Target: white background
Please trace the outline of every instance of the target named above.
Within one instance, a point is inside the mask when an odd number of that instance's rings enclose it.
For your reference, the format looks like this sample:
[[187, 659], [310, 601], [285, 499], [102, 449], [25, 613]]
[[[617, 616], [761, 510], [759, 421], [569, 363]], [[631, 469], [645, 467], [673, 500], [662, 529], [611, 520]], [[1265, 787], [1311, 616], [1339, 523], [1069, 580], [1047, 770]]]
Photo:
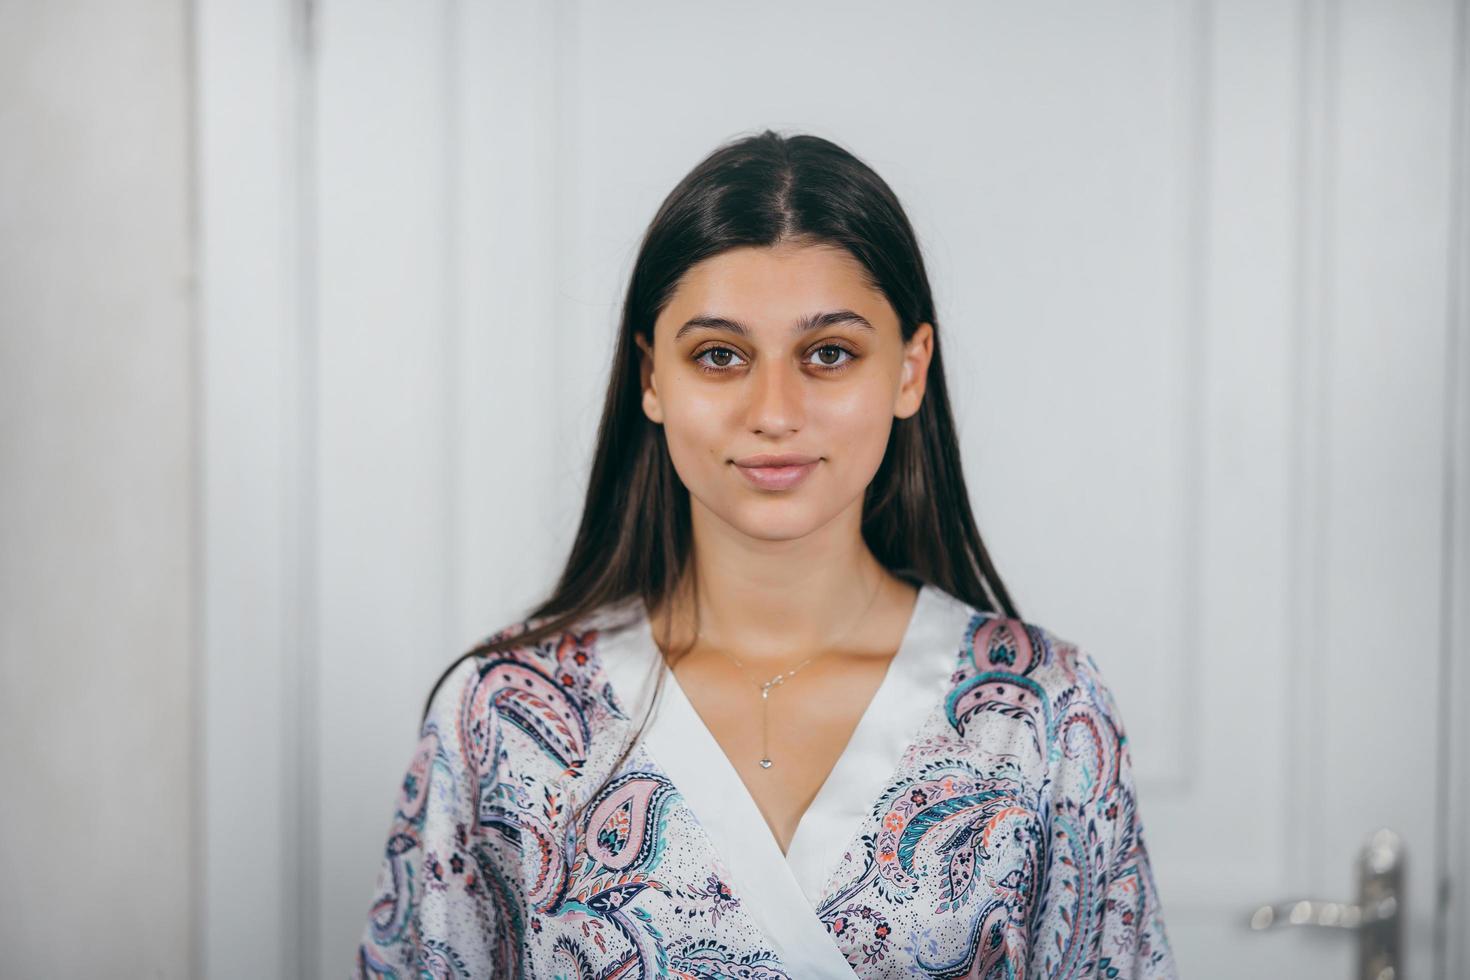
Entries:
[[[619, 306], [638, 237], [672, 184], [718, 142], [767, 127], [834, 138], [876, 167], [908, 207], [929, 264], [970, 485], [981, 530], [1024, 616], [1090, 648], [1116, 691], [1137, 766], [1146, 833], [1183, 976], [1351, 976], [1351, 937], [1247, 933], [1241, 924], [1259, 901], [1353, 897], [1355, 851], [1376, 826], [1393, 826], [1409, 843], [1408, 977], [1470, 975], [1470, 911], [1436, 897], [1468, 886], [1470, 643], [1470, 331], [1467, 326], [1466, 10], [1455, 2], [986, 4], [252, 3], [203, 0], [163, 17], [4, 11], [3, 163], [3, 471], [4, 773], [4, 864], [29, 885], [23, 913], [0, 916], [4, 974], [73, 976], [123, 961], [160, 976], [342, 976], [363, 925], [395, 793], [432, 679], [466, 646], [520, 617], [557, 574], [578, 516]], [[161, 297], [156, 308], [116, 302], [139, 282]], [[93, 358], [93, 384], [51, 385]], [[151, 110], [118, 127], [116, 106]], [[119, 614], [156, 627], [118, 633]]]

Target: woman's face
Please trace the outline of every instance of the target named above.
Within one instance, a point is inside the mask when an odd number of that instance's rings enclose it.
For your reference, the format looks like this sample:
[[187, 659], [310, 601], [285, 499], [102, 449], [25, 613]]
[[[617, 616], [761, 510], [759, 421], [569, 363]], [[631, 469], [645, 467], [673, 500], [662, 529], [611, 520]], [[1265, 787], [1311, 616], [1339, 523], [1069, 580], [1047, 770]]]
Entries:
[[[905, 346], [896, 314], [883, 294], [865, 284], [860, 263], [842, 248], [816, 245], [784, 245], [771, 248], [742, 246], [691, 266], [655, 323], [651, 365], [643, 338], [643, 409], [650, 420], [663, 425], [672, 462], [693, 503], [751, 537], [776, 540], [796, 538], [822, 527], [847, 508], [858, 507], [883, 458], [894, 418], [912, 416], [921, 404], [932, 348], [932, 327], [922, 323]], [[811, 462], [779, 469], [746, 466], [754, 456], [789, 454]]]

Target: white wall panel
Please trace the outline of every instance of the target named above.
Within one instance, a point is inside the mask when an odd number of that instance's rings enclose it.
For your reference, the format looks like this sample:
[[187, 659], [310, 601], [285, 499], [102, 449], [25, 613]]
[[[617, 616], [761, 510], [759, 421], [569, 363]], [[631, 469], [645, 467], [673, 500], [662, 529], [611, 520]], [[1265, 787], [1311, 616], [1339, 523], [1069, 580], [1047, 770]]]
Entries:
[[306, 618], [312, 607], [305, 574], [311, 554], [307, 451], [313, 415], [309, 404], [311, 323], [303, 307], [310, 284], [309, 223], [311, 183], [305, 171], [304, 129], [310, 123], [304, 13], [288, 4], [200, 2], [194, 20], [200, 275], [200, 363], [203, 574], [201, 616], [203, 828], [201, 970], [213, 980], [270, 973], [297, 976], [301, 945], [302, 891], [316, 879], [299, 873], [312, 842], [304, 839], [301, 799], [302, 735], [308, 727], [302, 681], [315, 655]]
[[0, 3], [0, 781], [0, 974], [7, 978], [117, 976], [181, 979], [196, 975], [195, 936], [201, 885], [199, 840], [196, 586], [199, 568], [193, 245], [188, 6], [179, 2], [99, 4]]
[[[352, 943], [365, 922], [366, 898], [351, 904], [338, 895], [370, 896], [375, 870], [363, 857], [381, 849], [391, 813], [391, 766], [363, 767], [355, 759], [396, 759], [401, 771], [411, 753], [417, 726], [402, 709], [422, 700], [430, 667], [449, 658], [451, 496], [449, 459], [455, 361], [448, 304], [451, 260], [449, 160], [451, 6], [446, 3], [323, 4], [315, 26], [314, 148], [315, 224], [315, 384], [312, 507], [315, 683], [309, 689], [305, 813], [317, 817], [304, 866], [315, 879], [316, 930], [306, 945], [308, 975], [327, 975], [351, 960]], [[377, 797], [377, 819], [363, 819]]]
[[[299, 57], [285, 103], [250, 102], [291, 151], [255, 143], [260, 159], [206, 155], [206, 172], [267, 174], [275, 159], [296, 163], [256, 198], [204, 198], [223, 223], [256, 221], [251, 255], [276, 234], [301, 248], [298, 266], [263, 266], [266, 293], [216, 322], [233, 331], [273, 305], [287, 312], [275, 335], [222, 338], [261, 387], [265, 407], [253, 422], [220, 416], [241, 449], [220, 456], [221, 475], [245, 471], [271, 504], [242, 509], [221, 482], [212, 525], [242, 554], [250, 531], [275, 541], [238, 595], [263, 603], [273, 667], [242, 673], [240, 692], [278, 683], [278, 761], [261, 765], [240, 748], [241, 704], [222, 704], [211, 753], [273, 783], [275, 818], [301, 831], [272, 861], [301, 857], [274, 887], [303, 931], [278, 954], [314, 977], [343, 969], [361, 930], [392, 801], [430, 682], [466, 645], [514, 620], [552, 584], [575, 530], [622, 297], [639, 235], [671, 186], [718, 142], [767, 127], [836, 138], [873, 164], [906, 203], [925, 248], [981, 531], [1026, 616], [1091, 649], [1115, 689], [1129, 731], [1149, 841], [1182, 968], [1193, 978], [1223, 964], [1264, 975], [1343, 976], [1352, 955], [1347, 938], [1248, 935], [1243, 920], [1254, 903], [1300, 896], [1350, 898], [1354, 852], [1372, 825], [1392, 824], [1410, 839], [1410, 975], [1428, 975], [1435, 871], [1451, 859], [1434, 785], [1448, 769], [1439, 690], [1465, 638], [1444, 628], [1453, 564], [1441, 555], [1456, 513], [1452, 354], [1470, 347], [1450, 310], [1451, 202], [1465, 179], [1452, 162], [1456, 93], [1463, 114], [1465, 13], [1451, 1], [1035, 4], [442, 3], [314, 6], [313, 46], [281, 47], [289, 4], [251, 23], [275, 41], [246, 58]], [[207, 365], [224, 409], [243, 400], [246, 386], [221, 359]], [[212, 631], [210, 664], [240, 643]], [[203, 56], [238, 84], [231, 53]], [[211, 943], [231, 943], [211, 910]], [[208, 594], [229, 607], [226, 576]]]

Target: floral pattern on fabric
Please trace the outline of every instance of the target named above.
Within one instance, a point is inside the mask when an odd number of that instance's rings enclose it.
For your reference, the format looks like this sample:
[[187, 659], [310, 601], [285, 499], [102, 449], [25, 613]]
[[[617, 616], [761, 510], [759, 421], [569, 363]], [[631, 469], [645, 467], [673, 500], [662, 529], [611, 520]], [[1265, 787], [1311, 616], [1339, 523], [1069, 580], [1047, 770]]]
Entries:
[[[599, 668], [596, 627], [460, 662], [435, 693], [399, 790], [353, 975], [357, 978], [786, 978], [789, 974], [730, 884], [727, 868], [677, 787], [640, 744], [611, 772], [634, 725]], [[1177, 977], [1143, 836], [1127, 740], [1111, 693], [1091, 656], [1032, 623], [972, 610], [967, 630], [943, 656], [955, 658], [947, 693], [923, 722], [897, 770], [852, 837], [813, 911], [858, 977], [1165, 978]]]
[[870, 811], [870, 829], [861, 834], [830, 879], [817, 912], [861, 977], [1173, 977], [1177, 972], [1166, 937], [1157, 889], [1143, 842], [1127, 742], [1114, 701], [1091, 657], [1033, 624], [976, 612], [959, 655], [949, 693], [905, 753], [898, 774]]

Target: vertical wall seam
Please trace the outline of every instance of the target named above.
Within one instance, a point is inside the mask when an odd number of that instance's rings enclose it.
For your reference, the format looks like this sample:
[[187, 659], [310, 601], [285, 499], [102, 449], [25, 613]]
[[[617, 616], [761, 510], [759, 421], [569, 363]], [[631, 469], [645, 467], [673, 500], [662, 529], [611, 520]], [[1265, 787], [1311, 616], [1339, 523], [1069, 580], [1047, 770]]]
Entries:
[[[1332, 438], [1332, 361], [1334, 336], [1336, 177], [1339, 32], [1337, 0], [1324, 0], [1322, 30], [1320, 110], [1322, 123], [1318, 144], [1319, 208], [1313, 236], [1318, 243], [1317, 314], [1313, 321], [1314, 429], [1311, 499], [1312, 567], [1309, 613], [1304, 649], [1308, 651], [1310, 673], [1305, 679], [1324, 676], [1326, 661], [1324, 644], [1312, 640], [1321, 636], [1326, 617], [1330, 540], [1327, 502]], [[1316, 782], [1312, 799], [1317, 810], [1307, 826], [1324, 827], [1328, 824], [1322, 776], [1327, 761], [1326, 702], [1322, 697], [1310, 699], [1314, 711], [1309, 730]], [[1313, 834], [1309, 856], [1313, 862], [1310, 884], [1322, 888], [1326, 875], [1325, 835]]]
[[[551, 41], [554, 47], [552, 152], [555, 187], [552, 197], [555, 236], [549, 257], [549, 272], [554, 293], [548, 359], [540, 363], [549, 391], [561, 388], [558, 367], [568, 362], [568, 345], [577, 346], [577, 338], [567, 336], [574, 327], [573, 312], [581, 313], [581, 281], [565, 282], [565, 275], [580, 277], [585, 274], [584, 252], [577, 233], [580, 228], [576, 206], [580, 199], [577, 166], [579, 158], [573, 151], [580, 134], [578, 63], [581, 49], [583, 11], [578, 0], [557, 0]], [[563, 488], [549, 496], [550, 507], [539, 514], [543, 527], [557, 538], [565, 518], [560, 509], [569, 502], [567, 491], [571, 465], [564, 455], [550, 450], [544, 458], [548, 486]], [[570, 429], [581, 411], [582, 399], [554, 398], [556, 445], [581, 447], [582, 439]]]
[[463, 326], [460, 266], [462, 251], [458, 215], [464, 215], [461, 159], [462, 137], [462, 52], [456, 40], [464, 35], [460, 22], [461, 5], [455, 0], [446, 0], [442, 14], [444, 128], [443, 143], [443, 189], [441, 194], [443, 326], [441, 370], [443, 385], [441, 443], [441, 540], [443, 571], [439, 633], [435, 648], [448, 654], [459, 633], [460, 562], [457, 543], [461, 526], [460, 455], [463, 408], [460, 374]]
[[1469, 344], [1464, 344], [1470, 294], [1470, 152], [1470, 2], [1460, 0], [1455, 4], [1450, 103], [1449, 197], [1450, 207], [1447, 252], [1444, 382], [1443, 465], [1437, 739], [1439, 745], [1435, 807], [1435, 909], [1433, 915], [1433, 974], [1439, 978], [1466, 975], [1470, 960], [1465, 928], [1452, 929], [1450, 919], [1452, 912], [1465, 919], [1465, 895], [1470, 876], [1470, 850], [1462, 835], [1451, 832], [1470, 823], [1470, 734], [1462, 720], [1456, 725], [1455, 706], [1470, 703], [1470, 666], [1465, 660], [1466, 631], [1470, 624], [1465, 596], [1470, 586], [1457, 578], [1464, 571], [1466, 527], [1462, 524], [1470, 507], [1465, 481], [1470, 472], [1470, 419], [1466, 419], [1466, 395], [1470, 382]]
[[204, 313], [201, 284], [203, 263], [202, 202], [201, 72], [198, 3], [183, 2], [183, 17], [186, 183], [187, 324], [188, 404], [188, 490], [187, 539], [189, 543], [187, 582], [189, 687], [187, 717], [188, 764], [188, 907], [186, 967], [190, 976], [204, 977], [208, 890], [206, 833], [207, 827], [205, 721], [208, 673], [205, 572], [205, 406]]
[[[1307, 302], [1305, 280], [1308, 274], [1306, 245], [1309, 210], [1307, 195], [1310, 106], [1309, 74], [1312, 0], [1301, 0], [1296, 9], [1295, 109], [1293, 159], [1294, 170], [1293, 267], [1290, 323], [1293, 327], [1290, 341], [1291, 375], [1297, 383], [1289, 385], [1288, 427], [1288, 518], [1287, 587], [1289, 595], [1286, 603], [1288, 650], [1300, 650], [1304, 637], [1300, 622], [1302, 548], [1300, 528], [1303, 467], [1301, 463], [1303, 398], [1301, 381]], [[1301, 812], [1305, 793], [1302, 787], [1303, 768], [1300, 751], [1289, 751], [1285, 757], [1287, 795], [1281, 839], [1289, 842], [1286, 852], [1288, 881], [1294, 885], [1302, 880], [1305, 872], [1295, 834], [1302, 821], [1292, 818]], [[1302, 672], [1295, 657], [1285, 667], [1289, 692], [1287, 704], [1301, 704]], [[1287, 710], [1287, 745], [1301, 746], [1304, 732], [1302, 712]]]
[[283, 893], [290, 897], [283, 909], [286, 964], [282, 976], [304, 979], [322, 975], [318, 961], [320, 855], [317, 798], [319, 737], [314, 725], [320, 716], [317, 563], [317, 460], [318, 330], [316, 302], [316, 98], [319, 10], [316, 0], [287, 0], [292, 6], [288, 97], [293, 128], [286, 160], [288, 199], [295, 221], [287, 221], [287, 251], [297, 315], [283, 327], [291, 334], [284, 345], [289, 402], [283, 424], [285, 529], [283, 582], [288, 593], [281, 598], [286, 614], [282, 674], [288, 731], [284, 733], [286, 826], [296, 832], [283, 850]]
[[1194, 0], [1183, 20], [1182, 52], [1190, 75], [1180, 103], [1185, 117], [1180, 128], [1186, 143], [1183, 153], [1186, 197], [1182, 222], [1184, 264], [1180, 303], [1184, 386], [1181, 454], [1184, 461], [1182, 531], [1180, 538], [1184, 607], [1180, 624], [1180, 650], [1189, 653], [1172, 658], [1177, 693], [1171, 726], [1180, 743], [1170, 781], [1181, 796], [1190, 792], [1200, 769], [1201, 742], [1195, 719], [1201, 717], [1200, 674], [1202, 579], [1205, 443], [1206, 337], [1209, 329], [1206, 274], [1210, 238], [1211, 157], [1213, 150], [1213, 21], [1211, 0]]
[[1322, 835], [1302, 835], [1302, 828], [1325, 825], [1321, 772], [1324, 761], [1324, 694], [1310, 695], [1310, 678], [1320, 677], [1323, 665], [1319, 639], [1325, 601], [1324, 586], [1327, 557], [1325, 499], [1330, 407], [1329, 372], [1331, 298], [1332, 166], [1335, 126], [1335, 61], [1336, 31], [1333, 0], [1303, 0], [1299, 8], [1295, 230], [1292, 358], [1296, 384], [1292, 386], [1290, 457], [1289, 649], [1297, 653], [1288, 663], [1290, 703], [1301, 707], [1289, 714], [1288, 795], [1283, 839], [1297, 843], [1288, 853], [1291, 885], [1309, 890], [1319, 885], [1324, 867]]

